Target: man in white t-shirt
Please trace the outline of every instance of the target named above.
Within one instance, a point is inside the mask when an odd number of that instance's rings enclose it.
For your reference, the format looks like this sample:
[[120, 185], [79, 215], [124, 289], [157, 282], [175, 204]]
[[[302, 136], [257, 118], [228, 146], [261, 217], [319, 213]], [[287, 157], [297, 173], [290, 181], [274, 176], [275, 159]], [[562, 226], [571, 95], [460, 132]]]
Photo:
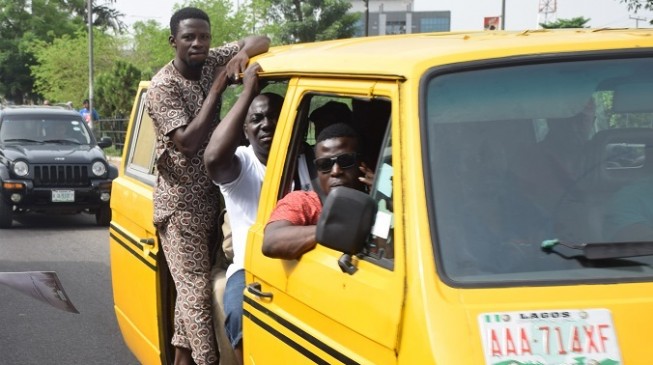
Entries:
[[[269, 153], [278, 118], [283, 102], [283, 97], [273, 93], [259, 93], [257, 72], [261, 70], [259, 64], [251, 64], [245, 72], [243, 79], [243, 91], [232, 108], [218, 125], [211, 138], [205, 152], [204, 162], [210, 177], [220, 188], [223, 195], [231, 226], [234, 257], [226, 272], [227, 281], [224, 297], [225, 328], [238, 360], [242, 363], [242, 311], [243, 292], [245, 288], [244, 259], [247, 231], [256, 219], [259, 198]], [[249, 146], [239, 146], [243, 130], [249, 142]]]

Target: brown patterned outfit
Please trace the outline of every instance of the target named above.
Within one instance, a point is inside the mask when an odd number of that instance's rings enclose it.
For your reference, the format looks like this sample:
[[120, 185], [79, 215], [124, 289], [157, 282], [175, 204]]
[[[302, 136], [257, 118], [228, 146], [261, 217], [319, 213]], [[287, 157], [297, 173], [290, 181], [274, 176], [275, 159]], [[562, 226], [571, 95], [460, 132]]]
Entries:
[[[171, 134], [175, 129], [188, 125], [198, 113], [213, 81], [216, 68], [225, 65], [240, 50], [237, 42], [211, 49], [203, 67], [199, 81], [187, 80], [177, 71], [172, 62], [163, 67], [152, 79], [147, 93], [146, 108], [154, 123], [157, 137], [156, 144], [156, 165], [158, 172], [156, 188], [154, 192], [154, 220], [165, 256], [177, 291], [174, 319], [174, 334], [171, 342], [173, 346], [191, 349], [193, 358], [198, 365], [217, 364], [211, 308], [210, 262], [209, 247], [217, 232], [217, 217], [222, 205], [219, 189], [211, 180], [203, 163], [203, 156], [209, 140], [209, 133], [196, 155], [189, 159], [175, 147]], [[218, 121], [217, 116], [211, 131], [216, 128]]]

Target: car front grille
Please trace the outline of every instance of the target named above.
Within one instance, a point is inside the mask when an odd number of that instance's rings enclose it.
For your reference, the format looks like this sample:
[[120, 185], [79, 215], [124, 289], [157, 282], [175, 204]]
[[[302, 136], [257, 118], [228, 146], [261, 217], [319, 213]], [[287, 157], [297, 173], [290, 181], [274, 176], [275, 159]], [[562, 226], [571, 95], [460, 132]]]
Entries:
[[34, 168], [34, 187], [55, 187], [78, 186], [87, 186], [90, 182], [88, 171], [88, 166], [82, 165], [36, 165]]

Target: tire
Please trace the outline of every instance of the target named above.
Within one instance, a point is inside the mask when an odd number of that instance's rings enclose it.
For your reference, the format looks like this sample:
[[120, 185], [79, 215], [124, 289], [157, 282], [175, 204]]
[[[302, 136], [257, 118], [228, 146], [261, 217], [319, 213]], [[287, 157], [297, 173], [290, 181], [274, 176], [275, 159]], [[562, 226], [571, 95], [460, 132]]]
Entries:
[[106, 227], [110, 225], [111, 219], [111, 210], [109, 205], [104, 205], [97, 209], [97, 210], [95, 214], [96, 219], [96, 223], [99, 227], [100, 226]]
[[11, 228], [13, 219], [12, 215], [12, 206], [4, 201], [2, 196], [0, 196], [0, 229], [4, 229]]

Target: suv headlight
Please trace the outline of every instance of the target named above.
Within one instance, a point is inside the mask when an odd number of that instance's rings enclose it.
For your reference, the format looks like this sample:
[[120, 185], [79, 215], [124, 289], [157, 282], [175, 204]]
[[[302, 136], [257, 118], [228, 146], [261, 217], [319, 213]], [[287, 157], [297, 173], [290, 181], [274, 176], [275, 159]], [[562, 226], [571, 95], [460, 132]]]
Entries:
[[29, 172], [29, 168], [28, 164], [24, 161], [18, 161], [13, 164], [13, 171], [17, 176], [22, 177], [27, 176]]
[[94, 175], [99, 177], [103, 175], [107, 172], [107, 168], [106, 168], [105, 164], [99, 161], [97, 161], [93, 163], [92, 167], [92, 171]]

